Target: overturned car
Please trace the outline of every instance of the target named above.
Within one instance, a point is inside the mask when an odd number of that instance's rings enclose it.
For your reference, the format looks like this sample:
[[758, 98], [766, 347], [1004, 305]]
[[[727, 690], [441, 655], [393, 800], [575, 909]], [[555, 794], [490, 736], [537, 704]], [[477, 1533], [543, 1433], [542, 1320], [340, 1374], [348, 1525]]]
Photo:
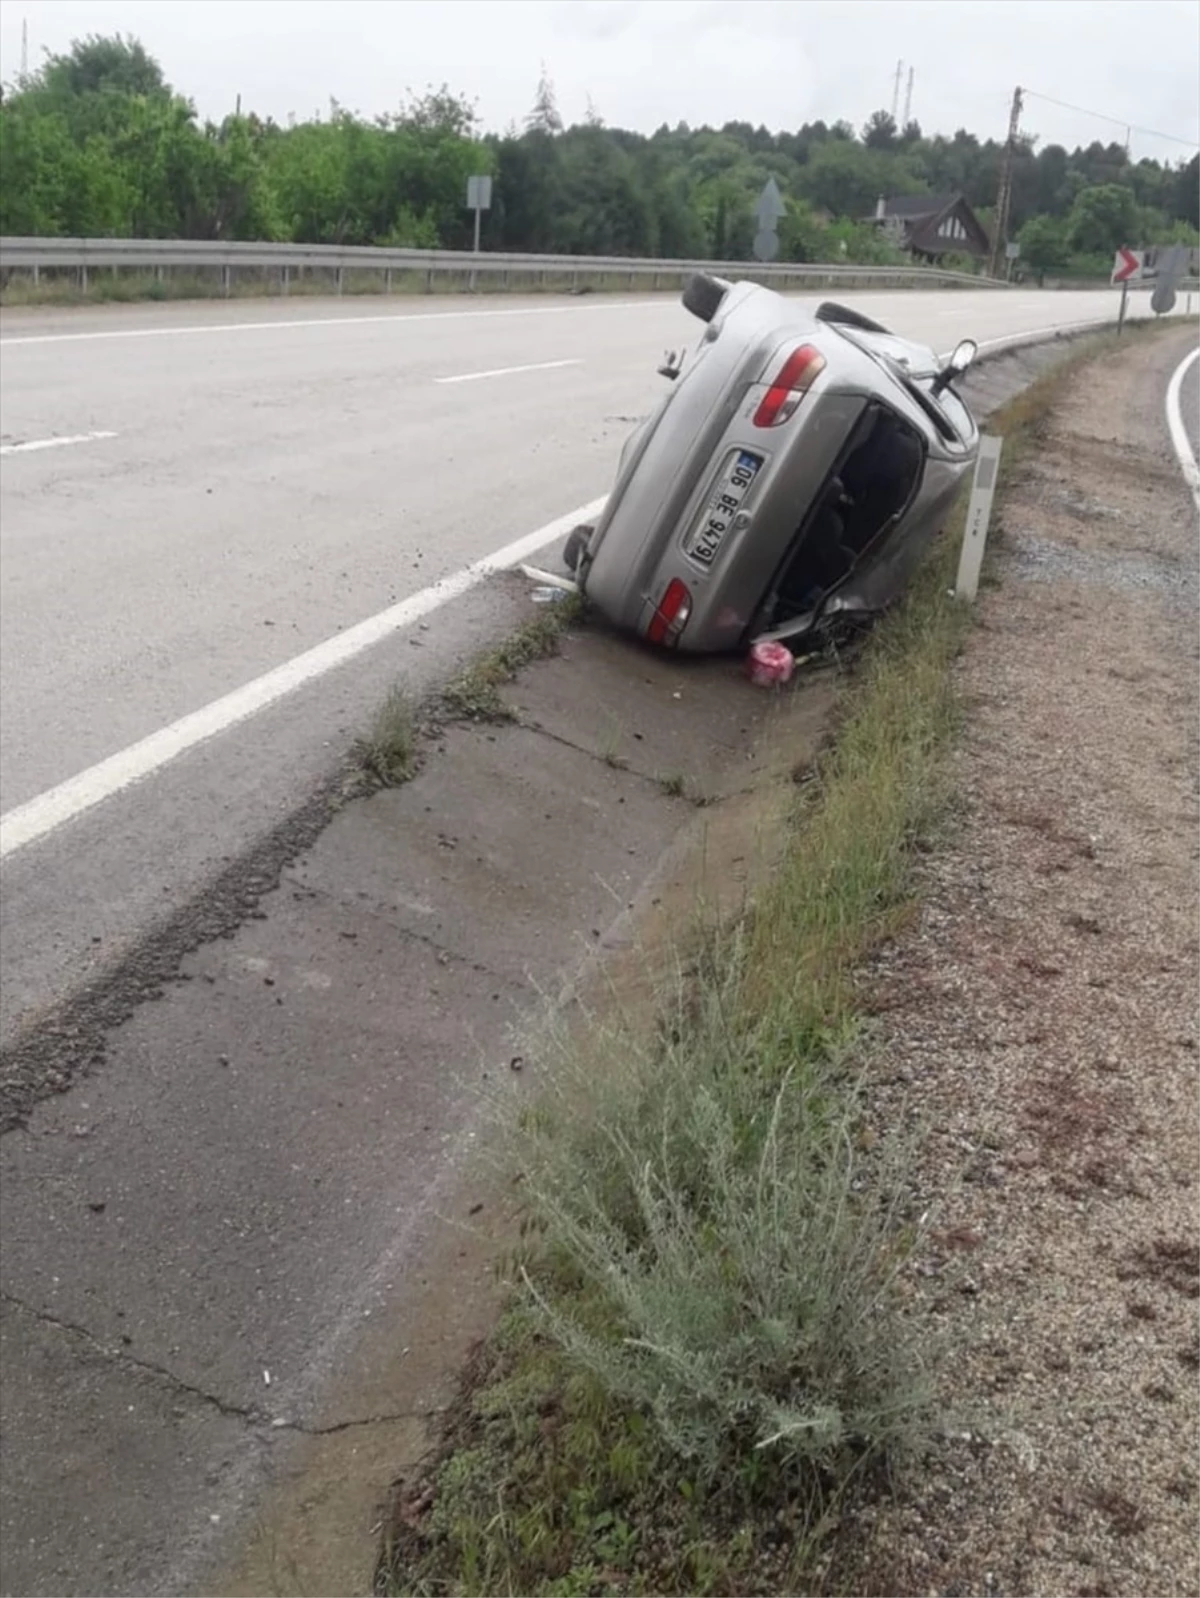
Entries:
[[977, 425], [952, 386], [976, 354], [976, 344], [965, 340], [944, 365], [930, 349], [899, 337], [849, 308], [825, 302], [812, 315], [764, 286], [701, 275], [689, 280], [682, 303], [708, 326], [693, 351], [659, 369], [672, 386], [624, 445], [614, 488], [596, 525], [574, 530], [563, 553], [580, 589], [613, 623], [659, 645], [695, 652], [730, 652], [767, 639], [794, 644], [853, 618], [877, 613], [897, 595], [973, 467], [978, 447]]

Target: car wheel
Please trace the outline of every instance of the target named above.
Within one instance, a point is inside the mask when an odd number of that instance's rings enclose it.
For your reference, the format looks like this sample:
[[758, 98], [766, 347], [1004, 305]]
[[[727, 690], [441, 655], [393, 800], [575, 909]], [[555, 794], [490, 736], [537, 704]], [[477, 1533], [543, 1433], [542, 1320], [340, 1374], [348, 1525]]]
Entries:
[[588, 524], [581, 524], [572, 530], [568, 537], [563, 552], [564, 563], [570, 572], [577, 572], [585, 549], [595, 527]]
[[683, 291], [682, 302], [686, 309], [703, 322], [710, 322], [716, 313], [727, 291], [727, 285], [707, 274], [695, 274], [690, 278]]

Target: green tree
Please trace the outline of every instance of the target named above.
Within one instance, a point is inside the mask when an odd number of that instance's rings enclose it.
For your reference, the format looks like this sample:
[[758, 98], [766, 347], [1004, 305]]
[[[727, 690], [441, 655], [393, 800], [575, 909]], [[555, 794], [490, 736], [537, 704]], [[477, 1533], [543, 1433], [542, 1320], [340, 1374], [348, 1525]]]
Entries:
[[159, 65], [136, 39], [119, 35], [109, 37], [93, 35], [74, 42], [66, 54], [51, 54], [36, 76], [44, 93], [63, 102], [76, 102], [93, 95], [139, 96], [149, 98], [168, 98], [172, 95]]
[[[715, 127], [663, 126], [651, 137], [605, 126], [591, 107], [582, 125], [565, 130], [545, 67], [526, 127], [480, 141], [474, 107], [446, 85], [406, 99], [390, 114], [366, 120], [331, 104], [330, 116], [286, 128], [240, 113], [203, 126], [138, 40], [119, 36], [80, 39], [0, 97], [0, 226], [7, 233], [256, 239], [468, 247], [472, 222], [463, 204], [467, 177], [479, 171], [495, 175], [493, 208], [484, 221], [484, 244], [521, 250], [748, 259], [752, 247], [757, 199], [768, 176], [776, 179], [787, 208], [780, 227], [782, 254], [796, 260], [894, 261], [897, 252], [870, 222], [878, 196], [962, 192], [986, 226], [998, 186], [1003, 147], [961, 128], [948, 138], [875, 112], [858, 138], [845, 120], [777, 131], [742, 120]], [[1022, 139], [1015, 154], [1010, 227], [1024, 242], [1026, 263], [1058, 271], [1064, 250], [1090, 271], [1119, 243], [1188, 241], [1200, 226], [1198, 165], [1129, 164], [1122, 145], [1097, 143], [1073, 151]]]
[[1053, 217], [1037, 216], [1028, 220], [1020, 230], [1021, 264], [1036, 276], [1040, 284], [1046, 275], [1059, 271], [1066, 266], [1070, 252], [1064, 223]]
[[885, 110], [877, 110], [870, 116], [862, 131], [862, 142], [868, 149], [885, 150], [894, 149], [899, 143], [897, 125], [893, 117]]
[[533, 106], [525, 121], [526, 131], [553, 135], [563, 132], [563, 122], [559, 112], [552, 82], [543, 63]]
[[1067, 222], [1067, 239], [1072, 250], [1084, 254], [1110, 254], [1122, 246], [1136, 245], [1139, 215], [1133, 189], [1122, 184], [1107, 183], [1083, 188], [1074, 200]]
[[1200, 156], [1193, 156], [1187, 164], [1178, 168], [1175, 180], [1172, 204], [1174, 216], [1194, 229], [1200, 228]]

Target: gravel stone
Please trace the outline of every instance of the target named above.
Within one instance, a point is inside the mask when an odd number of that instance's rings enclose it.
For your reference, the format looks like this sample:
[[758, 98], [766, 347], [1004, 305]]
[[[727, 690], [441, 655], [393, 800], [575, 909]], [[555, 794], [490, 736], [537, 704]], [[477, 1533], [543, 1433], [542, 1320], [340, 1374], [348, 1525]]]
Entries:
[[954, 759], [959, 802], [949, 837], [923, 860], [928, 895], [916, 926], [884, 950], [864, 979], [864, 998], [879, 1014], [884, 1056], [872, 1103], [880, 1120], [925, 1127], [915, 1205], [931, 1211], [929, 1239], [907, 1281], [910, 1311], [950, 1353], [940, 1364], [943, 1440], [886, 1493], [859, 1507], [839, 1590], [899, 1594], [1200, 1594], [1198, 1551], [1198, 1053], [1198, 545], [1196, 517], [1167, 441], [1162, 395], [1189, 339], [1169, 337], [1144, 341], [1079, 373], [1056, 406], [1037, 451], [1005, 489], [991, 584], [981, 591], [978, 626], [957, 666], [968, 725]]

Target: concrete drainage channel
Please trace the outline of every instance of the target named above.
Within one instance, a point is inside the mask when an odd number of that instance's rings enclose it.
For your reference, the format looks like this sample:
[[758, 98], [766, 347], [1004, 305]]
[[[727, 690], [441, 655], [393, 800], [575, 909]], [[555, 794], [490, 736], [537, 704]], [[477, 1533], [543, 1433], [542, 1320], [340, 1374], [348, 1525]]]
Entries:
[[[566, 632], [558, 655], [529, 666], [503, 695], [514, 720], [444, 726], [412, 782], [345, 807], [234, 934], [186, 957], [177, 983], [112, 1034], [103, 1065], [71, 1092], [38, 1106], [11, 1144], [3, 1210], [5, 1411], [9, 1459], [5, 1592], [365, 1591], [371, 1582], [374, 1512], [389, 1480], [425, 1450], [429, 1421], [449, 1400], [462, 1360], [492, 1313], [494, 1249], [507, 1221], [504, 1197], [477, 1158], [495, 1100], [527, 1089], [521, 1038], [546, 1006], [623, 948], [643, 914], [682, 912], [700, 894], [735, 906], [769, 856], [771, 818], [828, 731], [838, 689], [833, 670], [810, 672], [780, 698], [750, 688], [738, 663], [654, 656], [592, 627]], [[1070, 343], [1060, 339], [985, 359], [964, 387], [981, 420], [1061, 359]]]

